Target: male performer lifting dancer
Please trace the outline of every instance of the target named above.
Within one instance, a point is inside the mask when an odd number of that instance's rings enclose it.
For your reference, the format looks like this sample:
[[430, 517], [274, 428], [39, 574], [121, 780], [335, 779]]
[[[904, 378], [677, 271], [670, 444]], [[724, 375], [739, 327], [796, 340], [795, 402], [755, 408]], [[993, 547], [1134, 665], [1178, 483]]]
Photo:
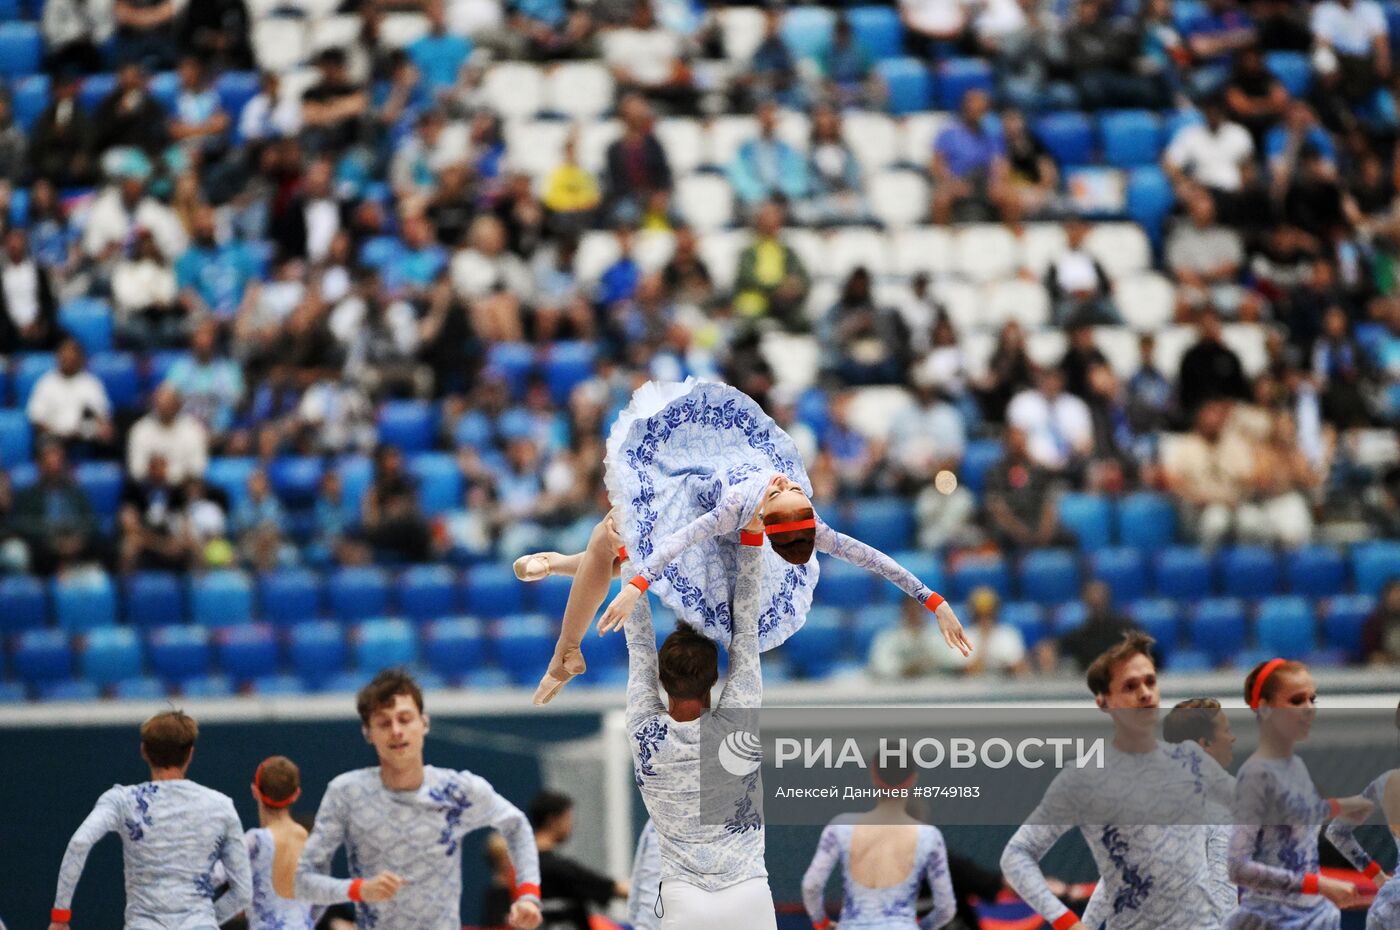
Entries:
[[[462, 875], [461, 852], [465, 835], [484, 827], [495, 827], [507, 841], [518, 882], [509, 920], [514, 928], [533, 930], [540, 924], [538, 855], [526, 816], [497, 793], [487, 781], [469, 772], [424, 765], [424, 741], [429, 725], [420, 688], [405, 671], [390, 670], [379, 673], [356, 697], [365, 738], [376, 750], [380, 765], [344, 773], [329, 784], [296, 871], [295, 890], [297, 899], [325, 904], [353, 901], [359, 905], [361, 926], [384, 930], [459, 930]], [[339, 846], [346, 845], [351, 879], [337, 879], [328, 875], [332, 859]]]
[[[250, 868], [242, 828], [230, 797], [186, 779], [198, 733], [196, 720], [179, 711], [166, 711], [149, 718], [140, 728], [141, 754], [150, 767], [151, 780], [132, 786], [115, 786], [103, 794], [70, 841], [62, 862], [49, 930], [69, 930], [72, 896], [92, 846], [109, 832], [119, 832], [123, 847], [126, 899], [125, 930], [212, 930], [244, 909], [251, 898]], [[216, 901], [215, 866], [222, 864], [229, 890]]]

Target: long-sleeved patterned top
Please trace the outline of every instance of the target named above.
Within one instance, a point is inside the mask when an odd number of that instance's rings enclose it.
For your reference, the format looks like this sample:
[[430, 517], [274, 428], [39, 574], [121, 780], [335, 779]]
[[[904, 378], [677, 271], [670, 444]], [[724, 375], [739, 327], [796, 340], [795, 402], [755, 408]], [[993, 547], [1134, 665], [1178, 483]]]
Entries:
[[341, 774], [328, 786], [297, 868], [295, 890], [297, 899], [327, 905], [350, 900], [352, 879], [335, 879], [328, 874], [335, 851], [344, 844], [352, 878], [371, 878], [383, 871], [393, 872], [406, 881], [392, 902], [356, 904], [357, 922], [361, 930], [459, 930], [460, 921], [462, 839], [477, 829], [493, 827], [504, 835], [519, 884], [539, 888], [538, 854], [527, 818], [484, 779], [469, 772], [426, 766], [422, 785], [415, 790], [395, 791], [384, 787], [378, 766]]
[[[231, 800], [223, 794], [182, 778], [115, 787], [105, 792], [70, 840], [61, 865], [54, 909], [66, 912], [92, 846], [109, 832], [118, 832], [123, 846], [126, 899], [125, 930], [191, 930], [219, 925], [247, 907], [251, 894], [250, 868], [240, 823]], [[222, 864], [229, 888], [216, 902], [215, 866]]]
[[1127, 753], [1110, 744], [1105, 749], [1105, 767], [1066, 768], [1055, 778], [1040, 804], [1010, 840], [1000, 860], [1005, 878], [1017, 893], [1048, 922], [1054, 924], [1070, 911], [1051, 891], [1038, 862], [1064, 834], [1077, 825], [1101, 873], [1100, 892], [1107, 904], [1102, 917], [1108, 930], [1198, 930], [1222, 926], [1210, 891], [1209, 832], [1204, 826], [1209, 780], [1172, 758], [1160, 745], [1145, 753]]
[[[824, 890], [831, 872], [839, 861], [843, 868], [843, 900], [838, 925], [846, 930], [936, 930], [951, 921], [957, 911], [944, 838], [935, 826], [919, 825], [913, 869], [900, 883], [878, 888], [866, 887], [855, 881], [850, 874], [849, 858], [854, 824], [833, 822], [824, 828], [815, 855], [802, 881], [803, 902], [813, 923], [820, 926], [826, 919]], [[921, 879], [926, 877], [932, 891], [934, 908], [921, 922], [917, 920], [915, 907]]]
[[[1294, 755], [1282, 760], [1255, 756], [1246, 761], [1238, 772], [1229, 855], [1230, 878], [1241, 888], [1240, 911], [1275, 919], [1285, 926], [1290, 913], [1336, 908], [1318, 895], [1303, 893], [1309, 877], [1319, 872], [1318, 827], [1333, 820], [1329, 803], [1319, 794], [1304, 762]], [[1349, 848], [1341, 850], [1349, 856], [1366, 856], [1350, 836]]]
[[245, 836], [252, 876], [252, 898], [246, 913], [249, 930], [313, 930], [322, 908], [298, 900], [284, 898], [277, 894], [272, 884], [272, 872], [275, 853], [275, 837], [266, 827], [247, 830]]
[[657, 834], [653, 821], [648, 819], [642, 830], [637, 843], [629, 889], [628, 920], [634, 930], [660, 930], [661, 924], [657, 904], [660, 892], [661, 868]]
[[654, 629], [646, 597], [641, 599], [626, 622], [629, 674], [626, 720], [631, 736], [635, 778], [658, 835], [662, 881], [681, 881], [712, 892], [767, 874], [764, 861], [765, 833], [761, 810], [762, 790], [760, 771], [737, 777], [708, 768], [702, 778], [703, 752], [714, 753], [718, 735], [755, 731], [762, 695], [757, 628], [758, 575], [762, 548], [741, 544], [734, 590], [734, 633], [729, 646], [729, 675], [715, 708], [695, 720], [682, 722], [670, 718], [658, 695], [658, 663]]
[[[1367, 919], [1367, 930], [1397, 930], [1400, 926], [1400, 881], [1392, 878], [1379, 890], [1370, 907]], [[1356, 840], [1353, 826], [1345, 820], [1338, 819], [1329, 824], [1326, 833], [1328, 840], [1342, 852], [1354, 866], [1374, 878], [1380, 869], [1380, 865], [1370, 858]], [[1400, 779], [1400, 769], [1394, 769], [1379, 776], [1363, 790], [1362, 795], [1383, 811], [1386, 787], [1392, 778]], [[1393, 824], [1391, 835], [1400, 857], [1400, 836], [1395, 833]]]

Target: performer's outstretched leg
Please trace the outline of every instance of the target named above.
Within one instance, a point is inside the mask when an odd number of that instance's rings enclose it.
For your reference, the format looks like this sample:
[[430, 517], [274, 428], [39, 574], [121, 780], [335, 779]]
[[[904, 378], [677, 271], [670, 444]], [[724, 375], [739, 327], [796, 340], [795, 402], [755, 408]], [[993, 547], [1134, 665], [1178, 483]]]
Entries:
[[548, 704], [569, 679], [586, 671], [586, 664], [579, 648], [581, 641], [606, 597], [617, 568], [619, 550], [623, 543], [608, 516], [595, 527], [586, 550], [580, 555], [572, 573], [574, 578], [566, 605], [559, 638], [552, 661], [534, 696], [534, 704]]

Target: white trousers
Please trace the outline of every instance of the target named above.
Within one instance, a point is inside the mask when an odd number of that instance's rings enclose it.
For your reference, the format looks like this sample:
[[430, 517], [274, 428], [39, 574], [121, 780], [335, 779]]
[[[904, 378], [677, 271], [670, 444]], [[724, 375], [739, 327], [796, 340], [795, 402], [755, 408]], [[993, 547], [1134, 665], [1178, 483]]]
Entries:
[[707, 891], [696, 886], [673, 880], [663, 881], [661, 890], [662, 930], [776, 930], [776, 917], [770, 889], [766, 877], [750, 879], [717, 891]]

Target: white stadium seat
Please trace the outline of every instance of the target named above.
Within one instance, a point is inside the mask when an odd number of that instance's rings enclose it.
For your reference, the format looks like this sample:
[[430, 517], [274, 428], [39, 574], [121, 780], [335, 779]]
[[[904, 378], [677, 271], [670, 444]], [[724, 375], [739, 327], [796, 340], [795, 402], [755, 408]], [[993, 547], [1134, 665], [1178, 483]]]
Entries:
[[1175, 309], [1175, 293], [1171, 282], [1156, 272], [1145, 272], [1119, 279], [1114, 284], [1115, 302], [1126, 325], [1140, 332], [1156, 332], [1171, 323]]
[[635, 258], [644, 272], [653, 272], [662, 269], [672, 256], [675, 246], [674, 234], [665, 230], [645, 230], [635, 235], [633, 249]]
[[1095, 343], [1119, 378], [1125, 380], [1137, 372], [1140, 358], [1138, 334], [1129, 327], [1095, 327], [1094, 332]]
[[567, 62], [556, 66], [549, 72], [546, 81], [546, 107], [573, 119], [592, 119], [600, 117], [613, 107], [614, 83], [611, 75], [606, 67], [597, 62]]
[[894, 121], [885, 114], [863, 111], [851, 111], [842, 115], [842, 130], [843, 138], [853, 151], [862, 170], [868, 174], [885, 169], [900, 161], [899, 130]]
[[1155, 333], [1154, 359], [1159, 370], [1170, 380], [1175, 381], [1179, 373], [1181, 358], [1184, 354], [1198, 339], [1198, 335], [1194, 327], [1178, 325], [1165, 327]]
[[889, 243], [881, 233], [867, 228], [836, 229], [827, 241], [825, 270], [839, 281], [843, 281], [856, 267], [865, 267], [874, 279], [887, 274], [891, 271]]
[[831, 276], [828, 260], [827, 245], [821, 234], [812, 229], [796, 227], [789, 227], [784, 229], [781, 235], [782, 241], [792, 248], [806, 268], [811, 277]]
[[1222, 329], [1222, 338], [1225, 344], [1237, 354], [1246, 375], [1253, 378], [1261, 374], [1268, 362], [1265, 340], [1265, 330], [1262, 325], [1251, 323], [1226, 324]]
[[1044, 278], [1052, 261], [1066, 249], [1067, 245], [1065, 232], [1060, 225], [1051, 223], [1034, 223], [1026, 226], [1019, 240], [1020, 252], [1020, 265], [1038, 278]]
[[933, 286], [933, 293], [946, 312], [951, 323], [959, 338], [965, 337], [972, 331], [991, 328], [991, 323], [986, 312], [979, 289], [969, 283], [950, 278], [944, 278], [936, 281]]
[[808, 388], [815, 383], [820, 363], [820, 347], [815, 337], [775, 332], [769, 332], [764, 335], [760, 343], [760, 352], [773, 371], [777, 384], [788, 389], [798, 391]]
[[1057, 367], [1061, 361], [1067, 348], [1067, 338], [1063, 330], [1046, 328], [1027, 332], [1026, 351], [1028, 356], [1034, 364], [1043, 367]]
[[765, 28], [765, 18], [763, 13], [758, 7], [736, 6], [718, 9], [715, 14], [719, 21], [722, 43], [725, 55], [729, 60], [742, 64], [747, 64], [762, 41]]
[[1042, 284], [1017, 278], [1010, 278], [987, 285], [984, 292], [988, 315], [994, 327], [998, 328], [1008, 321], [1014, 320], [1029, 330], [1050, 324], [1050, 299]]
[[287, 17], [274, 17], [258, 20], [253, 26], [251, 44], [260, 70], [282, 73], [296, 68], [306, 59], [308, 52], [308, 39], [306, 26], [298, 20]]
[[575, 272], [580, 282], [591, 284], [597, 282], [601, 276], [622, 254], [615, 232], [594, 230], [586, 233], [580, 238], [574, 264]]
[[484, 76], [481, 89], [484, 98], [490, 108], [506, 119], [532, 118], [545, 107], [545, 79], [541, 69], [533, 65], [515, 62], [502, 62], [489, 68]]
[[680, 176], [691, 173], [701, 166], [705, 157], [705, 135], [699, 121], [689, 118], [667, 118], [657, 122], [655, 132], [659, 142], [665, 150], [668, 163], [673, 175]]
[[404, 49], [431, 31], [431, 23], [425, 15], [417, 13], [389, 13], [382, 18], [379, 30], [379, 39], [384, 46], [394, 49]]
[[698, 173], [684, 177], [675, 186], [675, 205], [686, 222], [700, 232], [722, 229], [730, 225], [734, 218], [734, 197], [728, 181], [722, 177], [711, 173]]
[[755, 118], [748, 116], [721, 116], [711, 121], [706, 129], [705, 163], [723, 169], [733, 160], [741, 144], [758, 136], [758, 124]]
[[888, 438], [890, 429], [897, 416], [913, 406], [914, 402], [909, 393], [902, 388], [889, 386], [859, 388], [854, 391], [849, 410], [849, 426], [871, 440], [882, 441]]
[[808, 116], [802, 112], [784, 109], [780, 113], [776, 132], [776, 136], [800, 152], [806, 153], [809, 149], [811, 128]]
[[1017, 263], [1017, 243], [1011, 232], [1005, 226], [994, 224], [976, 224], [961, 228], [955, 236], [957, 271], [975, 282], [989, 282], [1007, 277], [1015, 272]]
[[313, 55], [327, 49], [343, 49], [359, 42], [363, 27], [360, 17], [350, 14], [329, 16], [318, 20], [311, 21], [308, 33], [309, 54]]
[[1139, 226], [1131, 223], [1103, 223], [1095, 226], [1089, 233], [1085, 241], [1085, 247], [1100, 263], [1109, 277], [1114, 280], [1150, 268], [1152, 261], [1151, 247], [1145, 234]]
[[888, 170], [870, 177], [867, 186], [870, 209], [875, 218], [887, 227], [896, 229], [916, 225], [925, 218], [930, 200], [929, 186], [920, 174], [906, 170]]
[[700, 237], [699, 252], [717, 287], [724, 290], [731, 289], [734, 285], [740, 253], [752, 240], [751, 232], [744, 230], [706, 232]]
[[984, 376], [988, 373], [991, 358], [995, 350], [997, 337], [994, 332], [983, 330], [959, 332], [958, 342], [963, 351], [964, 361], [968, 375], [975, 378]]
[[901, 141], [900, 156], [902, 160], [921, 168], [925, 167], [929, 164], [932, 154], [934, 141], [939, 133], [947, 124], [951, 117], [946, 113], [921, 113], [905, 117], [900, 128]]
[[823, 277], [815, 280], [809, 290], [804, 305], [804, 316], [817, 328], [827, 316], [839, 298], [842, 288], [842, 282], [833, 277]]
[[504, 128], [510, 170], [522, 172], [542, 181], [556, 168], [562, 164], [564, 146], [568, 135], [574, 129], [571, 123], [555, 120], [538, 120], [534, 121], [508, 121]]
[[605, 171], [607, 150], [622, 134], [621, 124], [617, 120], [586, 121], [579, 126], [579, 137], [577, 147], [577, 157], [581, 166], [595, 174], [601, 175]]
[[894, 272], [899, 275], [910, 276], [923, 272], [934, 278], [951, 274], [954, 268], [954, 241], [952, 233], [946, 228], [928, 226], [894, 230], [891, 234]]

